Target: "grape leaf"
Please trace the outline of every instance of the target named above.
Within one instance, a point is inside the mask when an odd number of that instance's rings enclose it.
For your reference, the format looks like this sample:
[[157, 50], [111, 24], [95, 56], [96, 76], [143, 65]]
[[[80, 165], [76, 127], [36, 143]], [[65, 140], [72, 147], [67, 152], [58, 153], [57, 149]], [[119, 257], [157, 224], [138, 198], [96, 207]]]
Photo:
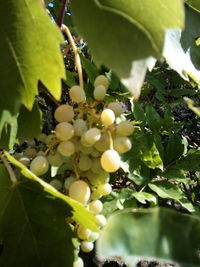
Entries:
[[75, 236], [71, 228], [65, 221], [66, 217], [71, 216], [71, 207], [57, 201], [46, 196], [39, 186], [32, 181], [22, 180], [13, 186], [7, 173], [4, 166], [0, 164], [0, 239], [3, 247], [0, 259], [0, 266], [28, 266], [32, 267], [39, 266], [47, 266], [51, 267], [56, 266], [72, 266], [74, 259], [74, 252], [75, 248], [72, 240]]
[[200, 12], [200, 1], [198, 0], [185, 0], [185, 2], [197, 11]]
[[51, 20], [39, 1], [31, 0], [11, 0], [9, 1], [0, 1], [0, 33], [1, 37], [0, 42], [0, 51], [1, 56], [0, 67], [1, 70], [0, 75], [1, 95], [3, 96], [0, 100], [0, 114], [4, 108], [14, 113], [18, 111], [21, 103], [30, 110], [32, 108], [35, 96], [38, 92], [37, 86], [39, 79], [57, 100], [61, 95], [61, 78], [65, 78], [65, 73], [63, 61], [59, 46], [63, 41], [62, 35]]
[[129, 209], [116, 213], [109, 217], [108, 221], [101, 234], [100, 238], [97, 242], [97, 254], [100, 259], [103, 260], [109, 259], [115, 256], [121, 257], [129, 267], [135, 267], [141, 258], [149, 260], [156, 259], [181, 263], [181, 266], [186, 266], [195, 267], [200, 266], [200, 261], [199, 252], [200, 246], [199, 242], [200, 238], [200, 218], [194, 216], [182, 214], [175, 211], [164, 208], [157, 208], [153, 209], [135, 209], [134, 211]]

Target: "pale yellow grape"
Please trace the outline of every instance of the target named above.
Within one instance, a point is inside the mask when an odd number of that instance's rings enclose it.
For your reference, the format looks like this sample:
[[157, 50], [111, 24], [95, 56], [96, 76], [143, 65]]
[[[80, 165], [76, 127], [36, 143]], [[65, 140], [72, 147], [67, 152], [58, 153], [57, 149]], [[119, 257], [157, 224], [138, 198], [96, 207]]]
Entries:
[[55, 179], [51, 181], [50, 184], [52, 186], [56, 189], [58, 190], [62, 189], [63, 184], [62, 183], [60, 180], [56, 179]]
[[98, 76], [97, 76], [94, 82], [94, 87], [96, 87], [100, 85], [103, 85], [106, 89], [107, 90], [109, 86], [109, 82], [108, 78], [104, 75], [100, 75]]
[[71, 121], [74, 117], [75, 114], [74, 113], [73, 107], [69, 105], [65, 104], [58, 106], [57, 109], [55, 111], [54, 116], [56, 120], [56, 121], [61, 122], [67, 122]]
[[102, 111], [101, 116], [101, 120], [102, 124], [105, 124], [103, 125], [108, 126], [114, 123], [115, 119], [115, 115], [114, 112], [110, 109], [106, 109]]
[[102, 85], [97, 85], [99, 86], [95, 87], [93, 94], [95, 100], [101, 101], [105, 98], [106, 92], [106, 88]]
[[42, 156], [38, 156], [36, 157], [32, 160], [32, 161], [30, 165], [30, 170], [35, 174], [38, 176], [44, 175], [48, 170], [49, 168], [49, 164], [46, 158]]
[[101, 201], [99, 200], [93, 200], [93, 201], [89, 203], [89, 212], [90, 210], [93, 214], [97, 214], [102, 212], [101, 211], [103, 210], [103, 205]]
[[96, 232], [92, 232], [91, 230], [91, 233], [87, 239], [87, 241], [93, 242], [97, 240], [98, 238], [99, 240], [100, 234]]
[[70, 141], [64, 141], [60, 143], [57, 148], [58, 152], [63, 156], [68, 157], [74, 154], [75, 150], [75, 148], [74, 144]]
[[92, 128], [88, 130], [87, 130], [84, 135], [85, 137], [85, 141], [89, 144], [93, 144], [99, 140], [100, 140], [101, 136], [101, 131], [97, 128]]
[[91, 154], [92, 157], [97, 158], [101, 156], [99, 155], [101, 155], [99, 151], [94, 148], [93, 148], [90, 154]]
[[102, 166], [101, 165], [100, 158], [96, 158], [92, 160], [92, 165], [91, 169], [94, 173], [98, 174], [102, 172], [103, 170]]
[[53, 134], [51, 134], [47, 136], [46, 135], [45, 144], [49, 145], [54, 139], [55, 141], [55, 135]]
[[72, 86], [69, 91], [69, 94], [72, 101], [79, 103], [84, 102], [86, 99], [85, 93], [82, 87], [75, 85], [76, 86]]
[[104, 184], [109, 182], [110, 178], [110, 174], [107, 172], [103, 171], [99, 174], [98, 174], [97, 178], [100, 184]]
[[74, 129], [72, 125], [70, 123], [66, 122], [61, 122], [58, 124], [57, 125], [55, 129], [55, 133], [57, 138], [62, 141], [67, 141], [71, 139], [73, 137], [74, 133]]
[[104, 195], [108, 195], [112, 192], [112, 188], [110, 184], [108, 183], [104, 183], [106, 184], [100, 184], [97, 188], [97, 192], [98, 190], [99, 194]]
[[88, 239], [90, 235], [92, 232], [90, 229], [83, 227], [85, 226], [79, 225], [77, 230], [77, 234], [80, 239], [84, 240]]
[[105, 226], [107, 222], [107, 220], [104, 215], [100, 214], [99, 214], [97, 215], [96, 216], [96, 224], [101, 227]]
[[18, 160], [25, 166], [28, 166], [30, 162], [30, 158], [26, 157], [22, 157]]
[[85, 137], [85, 133], [81, 136], [81, 140], [80, 141], [82, 145], [86, 147], [90, 147], [93, 146], [93, 143], [90, 143], [86, 142]]
[[119, 104], [121, 103], [115, 102], [111, 102], [110, 104], [109, 102], [108, 108], [112, 110], [115, 114], [116, 118], [117, 117], [124, 113], [124, 111], [121, 105]]
[[63, 156], [57, 152], [54, 154], [49, 153], [47, 157], [47, 159], [50, 165], [56, 167], [57, 167], [61, 166], [64, 162], [65, 160]]
[[110, 142], [108, 134], [102, 134], [100, 140], [95, 143], [94, 146], [98, 151], [103, 152], [106, 150], [108, 150], [110, 145]]
[[100, 194], [99, 193], [97, 190], [94, 190], [91, 195], [91, 199], [93, 200], [97, 200], [101, 198], [103, 196]]
[[91, 252], [93, 250], [94, 246], [95, 245], [91, 242], [87, 241], [83, 241], [82, 243], [81, 241], [81, 250], [86, 253]]
[[114, 138], [113, 143], [114, 149], [119, 153], [125, 153], [129, 151], [132, 147], [132, 144], [129, 138], [124, 136], [122, 136]]
[[107, 172], [113, 172], [117, 171], [120, 167], [120, 158], [118, 152], [114, 151], [116, 150], [111, 149], [106, 151], [102, 154], [101, 159], [101, 164], [103, 169]]
[[73, 124], [74, 128], [74, 134], [77, 136], [82, 136], [84, 132], [86, 132], [88, 128], [87, 125], [86, 121], [85, 121], [82, 119], [76, 119]]
[[116, 128], [117, 134], [117, 135], [122, 136], [128, 136], [132, 135], [134, 131], [134, 127], [132, 123], [128, 121], [124, 121], [120, 123], [119, 123]]
[[87, 147], [83, 145], [82, 144], [81, 142], [79, 145], [79, 149], [83, 154], [88, 155], [92, 153], [93, 149], [93, 147], [92, 146], [88, 147]]
[[79, 180], [72, 183], [69, 189], [69, 195], [72, 199], [76, 200], [85, 205], [88, 201], [90, 197], [90, 188], [88, 184], [82, 180]]
[[79, 256], [76, 261], [73, 263], [73, 267], [84, 267], [84, 265], [83, 261]]
[[92, 164], [92, 160], [87, 156], [81, 156], [79, 161], [78, 166], [81, 171], [86, 171], [90, 169]]
[[27, 148], [24, 153], [24, 156], [30, 158], [34, 158], [36, 156], [37, 152], [35, 148]]
[[71, 176], [67, 178], [66, 177], [64, 184], [64, 188], [67, 192], [68, 191], [72, 183], [76, 181], [77, 180], [75, 176]]

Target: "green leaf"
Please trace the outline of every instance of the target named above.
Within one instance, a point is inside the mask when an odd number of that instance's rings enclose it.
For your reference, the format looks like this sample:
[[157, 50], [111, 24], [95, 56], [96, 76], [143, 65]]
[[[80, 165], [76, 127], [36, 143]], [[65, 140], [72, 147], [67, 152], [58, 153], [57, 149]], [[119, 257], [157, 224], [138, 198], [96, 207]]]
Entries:
[[184, 22], [184, 10], [182, 1], [179, 0], [175, 1], [164, 0], [160, 1], [154, 0], [139, 0], [141, 1], [131, 0], [124, 1], [118, 0], [85, 0], [84, 2], [80, 0], [72, 0], [71, 5], [74, 16], [74, 22], [81, 34], [85, 38], [94, 57], [94, 61], [99, 65], [105, 65], [112, 70], [121, 78], [124, 83], [133, 94], [138, 97], [143, 80], [148, 66], [152, 66], [155, 62], [152, 57], [160, 58], [164, 41], [165, 29], [172, 28], [183, 28]]
[[52, 199], [42, 192], [38, 185], [28, 180], [24, 181], [23, 179], [15, 185], [12, 185], [8, 174], [3, 165], [0, 165], [0, 239], [3, 247], [0, 259], [0, 266], [28, 266], [32, 267], [39, 266], [72, 266], [74, 259], [74, 254], [75, 248], [72, 242], [75, 236], [70, 226], [65, 221], [66, 217], [70, 216], [71, 209], [70, 206], [64, 205], [58, 201]]
[[174, 185], [171, 183], [167, 181], [158, 181], [160, 182], [150, 183], [148, 184], [149, 188], [153, 191], [157, 193], [158, 196], [164, 199], [172, 199], [178, 202], [189, 211], [192, 212], [194, 212], [195, 211], [193, 206], [191, 202], [188, 201], [185, 195], [178, 186]]
[[196, 150], [192, 149], [191, 151], [190, 149], [186, 156], [181, 158], [175, 165], [172, 166], [175, 168], [182, 169], [190, 171], [200, 171], [200, 150]]
[[184, 145], [183, 145], [181, 137], [177, 134], [173, 134], [173, 133], [169, 135], [169, 138], [165, 152], [165, 164], [169, 164], [171, 162], [175, 160], [178, 160], [182, 155], [184, 151]]
[[82, 54], [80, 54], [81, 61], [83, 69], [85, 70], [91, 83], [94, 84], [94, 82], [96, 78], [99, 74], [99, 73], [95, 65], [91, 61]]
[[200, 238], [200, 219], [197, 217], [187, 215], [163, 208], [154, 208], [156, 209], [131, 210], [126, 210], [117, 213], [110, 217], [106, 225], [103, 230], [100, 238], [97, 242], [97, 254], [102, 261], [117, 256], [122, 258], [128, 266], [135, 267], [141, 258], [149, 260], [156, 259], [180, 263], [183, 266], [197, 267], [200, 266], [199, 250], [200, 248], [199, 242]]
[[195, 41], [200, 35], [200, 14], [187, 6], [186, 11], [186, 24], [185, 29], [183, 32], [180, 30], [169, 30], [166, 35], [165, 45], [163, 54], [171, 68], [178, 72], [186, 81], [190, 78], [194, 79], [197, 83], [200, 79], [200, 47], [196, 45]]
[[200, 117], [200, 108], [199, 107], [195, 107], [194, 102], [194, 101], [186, 97], [185, 96], [184, 100], [188, 106], [188, 108], [192, 110], [196, 115]]
[[78, 84], [77, 79], [77, 74], [68, 70], [66, 70], [66, 74], [67, 78], [64, 82], [66, 84], [70, 87], [71, 87]]
[[152, 194], [145, 192], [136, 192], [132, 194], [140, 203], [145, 204], [147, 203], [147, 201], [151, 202], [155, 205], [157, 204], [157, 200], [155, 196]]
[[199, 0], [185, 0], [185, 2], [197, 11], [200, 12], [200, 4]]
[[1, 56], [0, 67], [1, 71], [0, 74], [1, 96], [0, 105], [0, 114], [4, 108], [13, 112], [17, 112], [21, 103], [30, 110], [32, 108], [35, 96], [38, 92], [37, 84], [40, 80], [54, 97], [59, 100], [61, 93], [61, 78], [65, 78], [65, 74], [63, 61], [59, 46], [64, 41], [61, 34], [44, 9], [39, 1], [31, 0], [18, 0], [20, 1], [11, 0], [9, 1], [0, 1], [0, 36], [1, 34], [0, 45]]
[[159, 115], [155, 109], [152, 105], [147, 105], [145, 108], [147, 122], [149, 127], [150, 127], [150, 129], [154, 130], [155, 126], [160, 120], [161, 119]]
[[133, 113], [136, 120], [141, 121], [143, 122], [142, 127], [144, 123], [145, 125], [146, 120], [146, 117], [143, 109], [140, 103], [135, 101], [134, 103], [133, 101]]
[[21, 172], [23, 176], [39, 184], [43, 187], [43, 190], [47, 192], [55, 198], [61, 199], [62, 200], [72, 207], [73, 211], [72, 210], [73, 215], [72, 217], [74, 220], [87, 228], [91, 229], [92, 231], [99, 232], [99, 230], [96, 225], [95, 222], [96, 222], [96, 218], [87, 210], [85, 208], [82, 204], [59, 192], [53, 187], [49, 184], [38, 177], [34, 174], [27, 168], [13, 157], [7, 152], [5, 152], [5, 154], [10, 162], [21, 169]]
[[31, 111], [27, 110], [24, 106], [21, 107], [18, 118], [18, 131], [17, 136], [20, 142], [24, 142], [26, 140], [30, 141], [31, 140], [34, 138], [38, 138], [41, 133], [42, 123], [42, 115], [38, 105], [35, 103], [32, 110]]

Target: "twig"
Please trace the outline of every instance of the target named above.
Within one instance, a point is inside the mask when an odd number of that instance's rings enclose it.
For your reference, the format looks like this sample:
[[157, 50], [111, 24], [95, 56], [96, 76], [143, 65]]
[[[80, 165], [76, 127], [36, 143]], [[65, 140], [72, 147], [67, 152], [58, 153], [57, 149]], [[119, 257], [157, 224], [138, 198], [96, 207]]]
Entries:
[[[71, 42], [65, 49], [62, 53], [64, 57], [65, 56], [69, 53], [69, 52], [72, 47], [72, 46]], [[75, 44], [76, 43], [80, 41], [81, 39], [81, 37], [76, 37], [78, 38], [74, 39]]]
[[9, 163], [5, 157], [3, 153], [0, 153], [0, 157], [3, 163], [9, 174], [11, 180], [13, 184], [16, 184], [17, 183], [17, 179], [13, 170]]
[[66, 7], [68, 3], [68, 0], [63, 0], [62, 3], [59, 15], [57, 21], [58, 28], [59, 27], [61, 27], [63, 23], [64, 16]]
[[74, 57], [75, 65], [77, 69], [79, 78], [79, 83], [82, 88], [84, 88], [83, 83], [83, 74], [82, 69], [81, 62], [77, 47], [76, 46], [75, 42], [68, 27], [67, 26], [63, 24], [61, 28], [61, 29], [67, 36], [72, 46], [72, 48], [74, 52]]

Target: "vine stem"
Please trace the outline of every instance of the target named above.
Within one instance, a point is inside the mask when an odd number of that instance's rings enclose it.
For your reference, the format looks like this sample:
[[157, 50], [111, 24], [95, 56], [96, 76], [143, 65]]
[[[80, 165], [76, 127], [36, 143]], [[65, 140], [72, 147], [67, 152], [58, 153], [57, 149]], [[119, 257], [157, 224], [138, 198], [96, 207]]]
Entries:
[[13, 184], [16, 184], [17, 183], [17, 179], [13, 170], [9, 163], [5, 157], [3, 153], [0, 153], [0, 157], [3, 163], [9, 174], [11, 180]]
[[82, 69], [81, 62], [77, 47], [75, 42], [68, 27], [66, 25], [62, 24], [61, 28], [62, 32], [64, 32], [67, 36], [70, 42], [74, 53], [74, 57], [75, 65], [77, 69], [79, 78], [79, 83], [82, 89], [83, 87], [84, 89], [83, 78], [83, 74]]
[[59, 27], [61, 27], [62, 26], [65, 12], [65, 9], [68, 3], [68, 0], [63, 0], [62, 3], [59, 15], [57, 21], [58, 28]]
[[[63, 56], [67, 56], [67, 55], [72, 47], [71, 43], [65, 48], [66, 49], [62, 52]], [[74, 39], [75, 44], [76, 43], [80, 41], [81, 39], [81, 37], [76, 37], [78, 38]]]

